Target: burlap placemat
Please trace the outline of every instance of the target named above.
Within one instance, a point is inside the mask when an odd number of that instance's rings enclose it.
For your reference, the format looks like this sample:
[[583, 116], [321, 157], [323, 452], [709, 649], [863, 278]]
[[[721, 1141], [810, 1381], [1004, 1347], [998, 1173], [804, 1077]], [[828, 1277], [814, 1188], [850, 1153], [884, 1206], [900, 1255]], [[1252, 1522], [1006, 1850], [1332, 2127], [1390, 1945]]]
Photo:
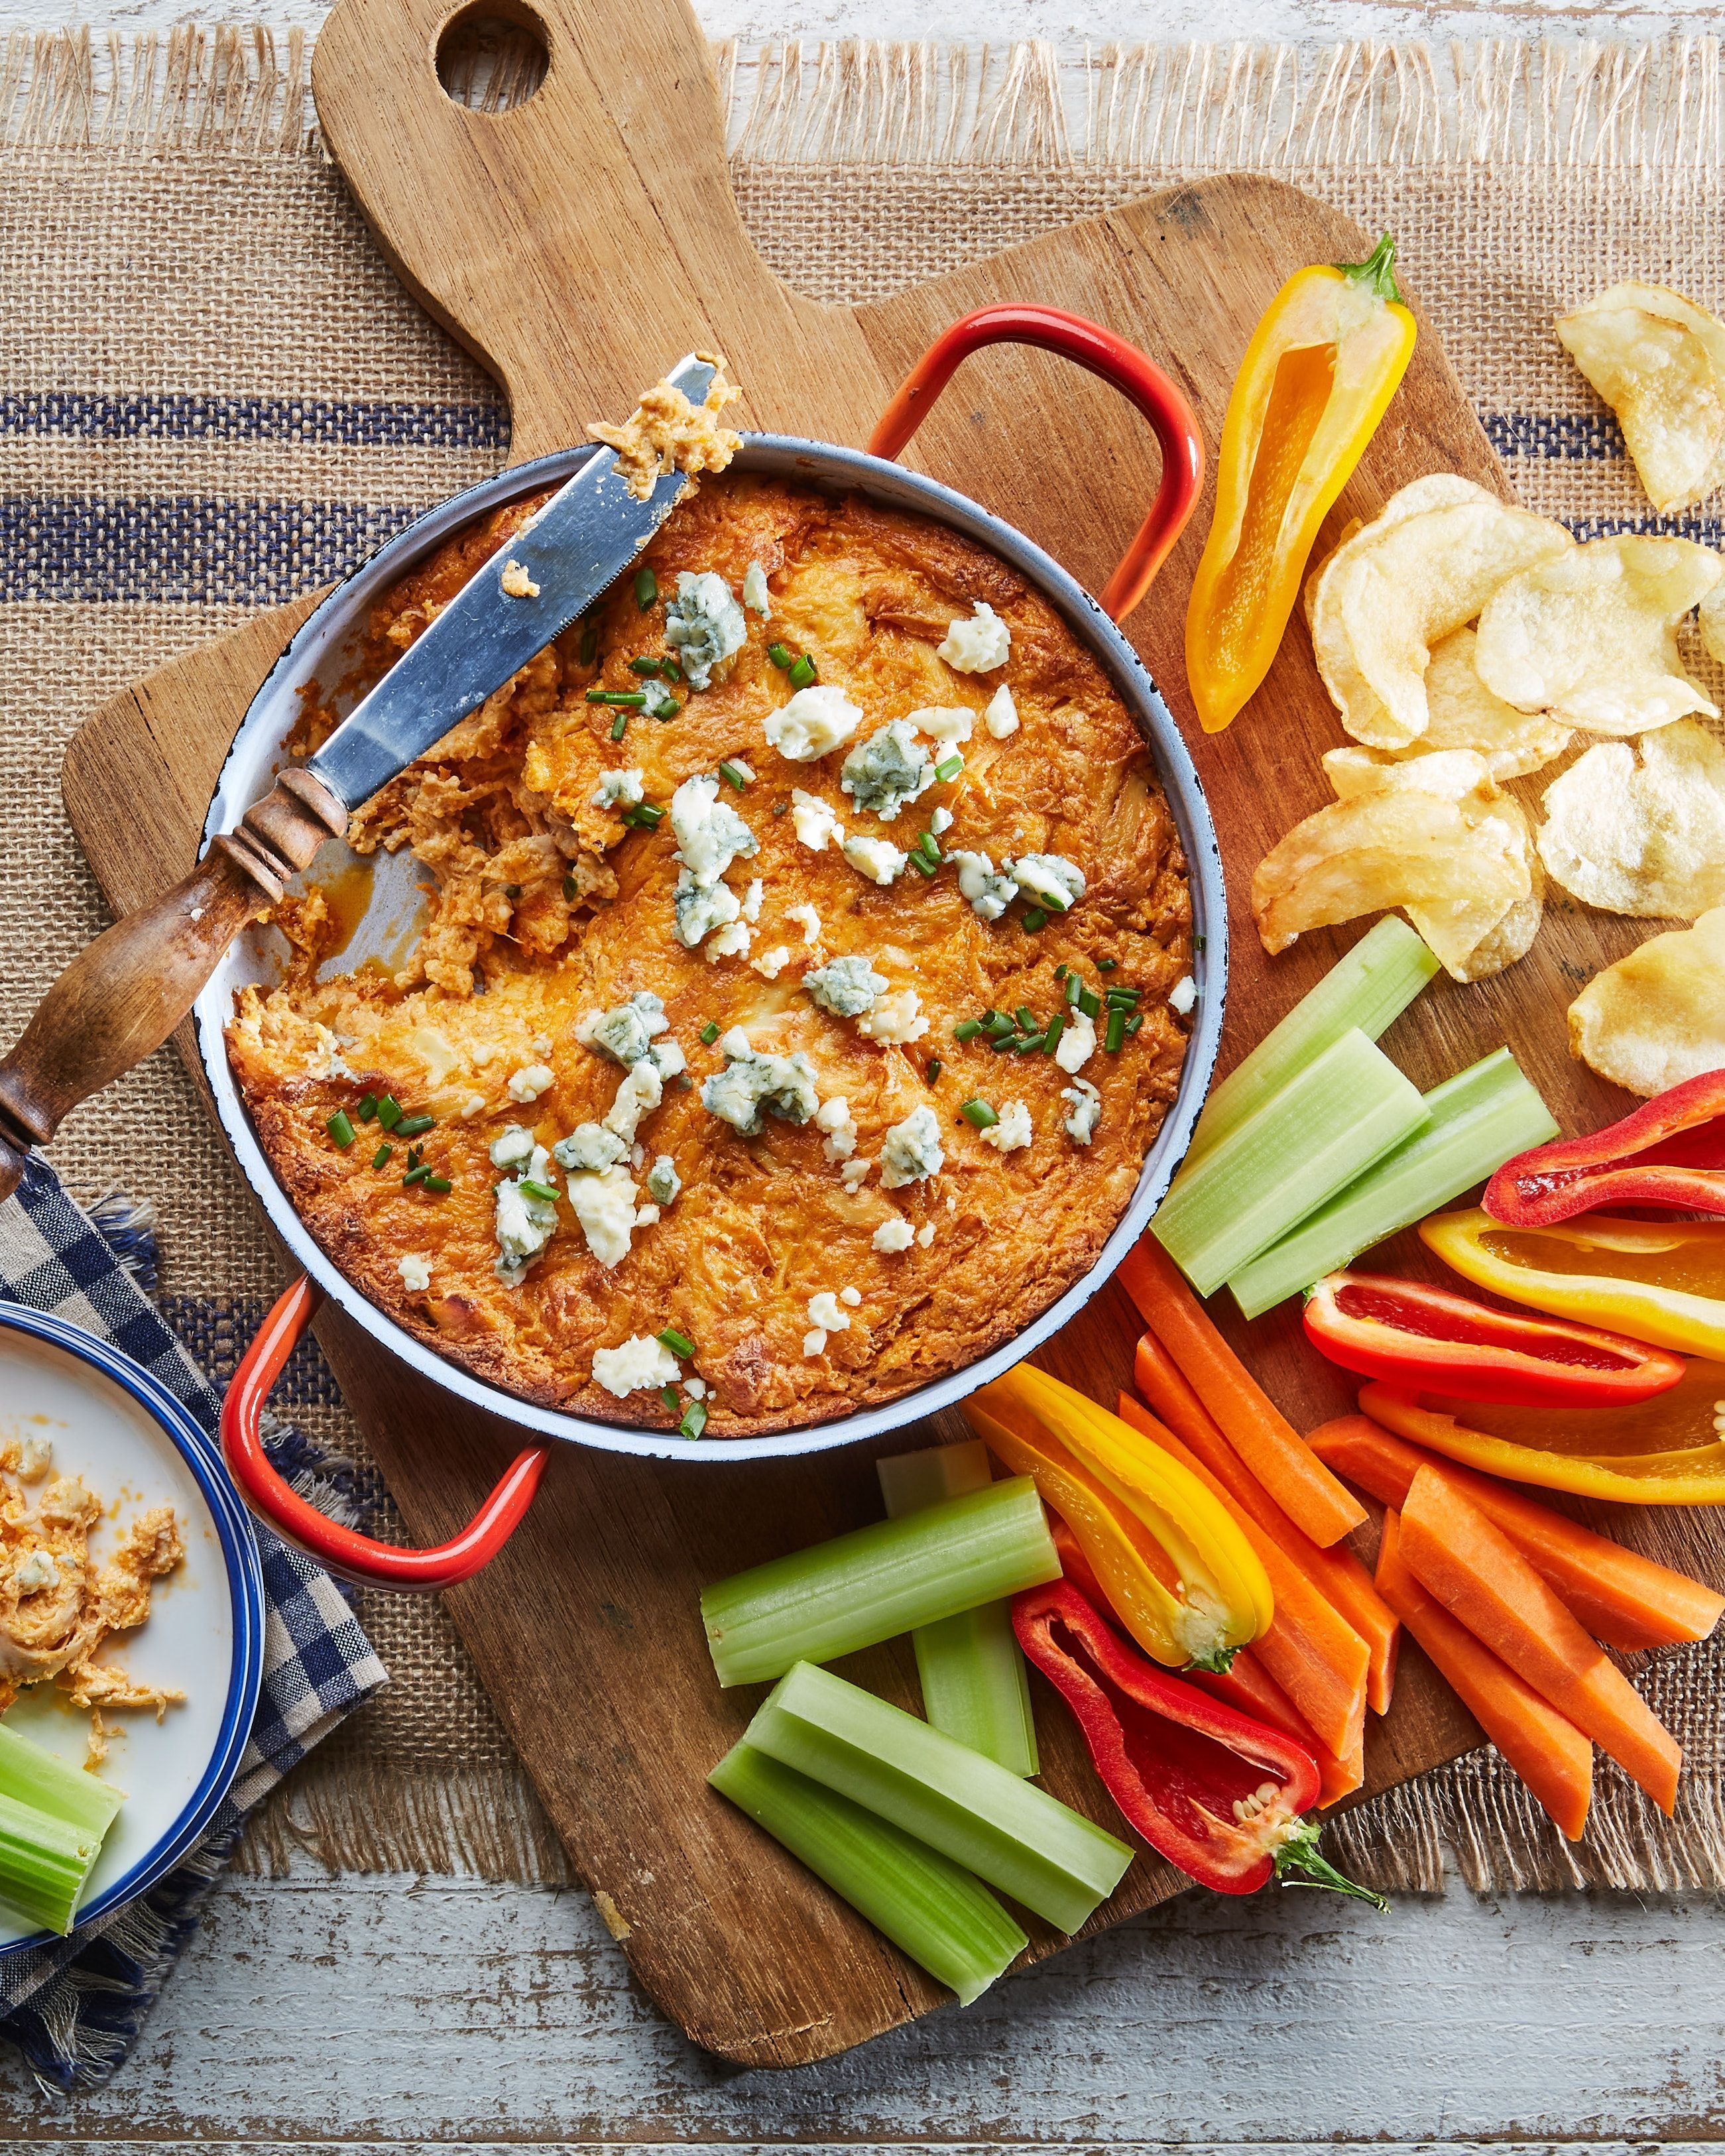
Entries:
[[[0, 433], [7, 457], [0, 616], [0, 772], [13, 837], [0, 860], [0, 1036], [12, 1038], [54, 973], [103, 923], [102, 907], [60, 806], [57, 773], [69, 735], [101, 698], [253, 608], [340, 574], [415, 513], [501, 463], [509, 429], [495, 387], [402, 294], [315, 141], [300, 38], [194, 30], [92, 44], [81, 32], [11, 38], [0, 72]], [[1239, 167], [1277, 172], [1399, 237], [1405, 265], [1527, 500], [1583, 531], [1652, 521], [1615, 430], [1548, 333], [1553, 311], [1627, 275], [1669, 282], [1718, 307], [1725, 104], [1716, 40], [1634, 47], [1183, 48], [1108, 52], [1064, 68], [1035, 46], [981, 57], [922, 48], [846, 47], [722, 59], [740, 203], [765, 256], [793, 285], [833, 300], [875, 297], [1181, 176]], [[434, 1601], [367, 1596], [364, 1619], [395, 1681], [322, 1750], [252, 1833], [248, 1861], [277, 1865], [296, 1842], [335, 1865], [560, 1880], [568, 1870], [446, 1619]], [[1692, 1759], [1678, 1821], [1669, 1828], [1609, 1770], [1588, 1845], [1570, 1852], [1487, 1753], [1353, 1815], [1336, 1830], [1356, 1871], [1389, 1885], [1435, 1887], [1447, 1842], [1475, 1886], [1718, 1887], [1725, 1882], [1717, 1656], [1703, 1649], [1653, 1671], [1650, 1691]], [[71, 1120], [53, 1152], [62, 1176], [85, 1194], [118, 1182], [156, 1203], [172, 1319], [213, 1376], [226, 1374], [280, 1279], [257, 1213], [174, 1058], [165, 1051]], [[281, 1404], [325, 1444], [364, 1455], [321, 1361], [308, 1348], [292, 1368]], [[1672, 526], [1717, 544], [1716, 519]], [[507, 66], [474, 95], [507, 95]]]

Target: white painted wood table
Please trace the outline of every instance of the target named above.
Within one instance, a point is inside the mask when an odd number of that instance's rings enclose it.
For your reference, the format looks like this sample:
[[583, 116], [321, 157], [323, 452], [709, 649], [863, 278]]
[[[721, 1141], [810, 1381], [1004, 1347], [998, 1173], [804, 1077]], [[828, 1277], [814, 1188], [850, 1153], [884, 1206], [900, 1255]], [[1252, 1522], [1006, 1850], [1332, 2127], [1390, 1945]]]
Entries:
[[[1388, 1917], [1312, 1892], [1231, 1902], [1194, 1895], [1004, 1984], [967, 2012], [951, 2008], [835, 2062], [781, 2076], [728, 2071], [691, 2047], [632, 1987], [625, 1962], [582, 1892], [452, 1879], [330, 1877], [306, 1866], [281, 1880], [226, 1880], [131, 2058], [106, 2089], [70, 2105], [42, 2098], [16, 2061], [0, 2059], [0, 2148], [172, 2152], [557, 2144], [888, 2148], [1160, 2144], [1275, 2152], [1340, 2139], [1399, 2148], [1684, 2143], [1725, 2150], [1725, 1927], [1717, 1900], [1587, 1897], [1399, 1899]], [[1088, 38], [1619, 33], [1719, 27], [1720, 11], [1503, 0], [1475, 8], [1391, 0], [1177, 0], [1125, 11], [1096, 0], [701, 0], [715, 34], [1050, 38], [1068, 49]], [[121, 0], [110, 18], [121, 28], [245, 17], [315, 24], [323, 10], [310, 0]], [[0, 0], [0, 28], [44, 22], [42, 0]]]

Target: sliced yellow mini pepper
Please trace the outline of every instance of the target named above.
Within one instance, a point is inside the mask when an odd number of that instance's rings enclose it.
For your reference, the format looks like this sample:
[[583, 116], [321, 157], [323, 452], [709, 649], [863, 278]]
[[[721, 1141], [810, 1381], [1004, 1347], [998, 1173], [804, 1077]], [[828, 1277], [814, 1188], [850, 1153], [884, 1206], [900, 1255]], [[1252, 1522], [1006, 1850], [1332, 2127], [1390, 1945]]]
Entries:
[[1645, 1222], [1594, 1214], [1542, 1227], [1506, 1227], [1477, 1208], [1429, 1218], [1420, 1227], [1420, 1238], [1443, 1261], [1467, 1279], [1515, 1301], [1558, 1315], [1574, 1317], [1690, 1355], [1725, 1363], [1725, 1220]]
[[1414, 1443], [1486, 1473], [1517, 1482], [1619, 1503], [1697, 1506], [1725, 1504], [1725, 1364], [1694, 1360], [1677, 1387], [1635, 1407], [1573, 1409], [1513, 1407], [1410, 1396], [1389, 1386], [1373, 1383], [1362, 1389], [1358, 1405], [1374, 1422]]
[[1014, 1471], [1031, 1476], [1045, 1502], [1063, 1518], [1084, 1550], [1118, 1616], [1147, 1653], [1166, 1666], [1226, 1670], [1235, 1650], [1259, 1635], [1274, 1616], [1273, 1594], [1261, 1563], [1236, 1522], [1209, 1490], [1185, 1467], [1107, 1411], [1040, 1372], [1022, 1364], [965, 1403], [964, 1411], [979, 1435]]
[[1302, 268], [1284, 285], [1253, 334], [1230, 394], [1217, 463], [1217, 494], [1212, 524], [1189, 602], [1185, 644], [1189, 685], [1205, 732], [1224, 729], [1260, 684], [1279, 646], [1321, 525], [1372, 438], [1412, 357], [1416, 326], [1394, 281], [1394, 242], [1387, 233], [1365, 263]]

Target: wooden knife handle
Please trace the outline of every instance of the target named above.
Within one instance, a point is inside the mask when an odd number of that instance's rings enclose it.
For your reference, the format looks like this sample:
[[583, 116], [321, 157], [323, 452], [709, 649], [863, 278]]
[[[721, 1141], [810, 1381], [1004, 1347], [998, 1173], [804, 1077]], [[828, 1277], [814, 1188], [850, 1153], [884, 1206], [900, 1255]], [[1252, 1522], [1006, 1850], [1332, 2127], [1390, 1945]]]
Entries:
[[308, 865], [325, 840], [346, 831], [346, 808], [326, 787], [303, 770], [284, 773], [270, 794], [248, 811], [238, 832], [218, 838], [193, 872], [152, 902], [121, 919], [78, 956], [49, 988], [18, 1043], [0, 1063], [0, 1201], [10, 1196], [22, 1176], [30, 1147], [48, 1142], [71, 1109], [130, 1069], [159, 1046], [190, 1008], [234, 937], [262, 908], [280, 899], [286, 880]]

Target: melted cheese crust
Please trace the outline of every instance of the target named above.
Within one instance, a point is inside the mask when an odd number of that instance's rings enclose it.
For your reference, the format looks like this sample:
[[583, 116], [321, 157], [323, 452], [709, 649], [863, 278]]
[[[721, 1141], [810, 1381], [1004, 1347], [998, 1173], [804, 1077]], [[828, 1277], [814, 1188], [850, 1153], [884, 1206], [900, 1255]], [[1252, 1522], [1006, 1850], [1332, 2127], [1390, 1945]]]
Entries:
[[[1019, 1332], [1096, 1261], [1176, 1091], [1189, 1029], [1166, 999], [1192, 963], [1186, 865], [1143, 740], [1100, 668], [1043, 599], [995, 557], [940, 526], [844, 497], [732, 472], [678, 508], [648, 552], [660, 598], [644, 612], [627, 578], [603, 605], [584, 664], [578, 624], [354, 820], [359, 845], [413, 846], [440, 878], [429, 924], [402, 971], [316, 978], [328, 931], [316, 894], [283, 918], [301, 948], [280, 988], [243, 995], [228, 1036], [234, 1066], [268, 1158], [331, 1260], [393, 1319], [485, 1380], [536, 1402], [608, 1419], [675, 1425], [655, 1392], [617, 1399], [592, 1381], [593, 1352], [672, 1325], [693, 1342], [714, 1435], [762, 1434], [880, 1403], [966, 1364]], [[495, 1278], [491, 1139], [518, 1121], [548, 1147], [611, 1106], [623, 1070], [574, 1037], [578, 1021], [643, 989], [659, 994], [690, 1070], [640, 1125], [646, 1163], [672, 1155], [683, 1188], [613, 1270], [593, 1258], [565, 1196], [550, 1245], [514, 1290]], [[607, 769], [639, 767], [647, 803], [665, 805], [680, 781], [740, 757], [757, 775], [744, 793], [721, 788], [759, 841], [726, 879], [740, 898], [757, 875], [765, 886], [752, 955], [788, 947], [791, 961], [769, 982], [744, 958], [685, 950], [671, 935], [677, 863], [670, 824], [634, 830], [591, 800]], [[854, 741], [922, 706], [966, 706], [975, 716], [962, 772], [881, 824], [839, 789], [845, 747], [814, 763], [788, 763], [766, 744], [763, 718], [793, 694], [768, 644], [806, 652], [865, 713]], [[825, 798], [849, 832], [911, 847], [937, 806], [952, 811], [942, 850], [1062, 854], [1083, 870], [1087, 889], [1069, 914], [1027, 932], [1024, 902], [985, 924], [960, 895], [950, 862], [930, 880], [907, 866], [890, 888], [798, 842], [787, 803], [794, 788]], [[717, 572], [736, 592], [752, 561], [768, 572], [772, 607], [726, 674], [665, 723], [633, 711], [622, 742], [586, 690], [637, 688], [630, 657], [664, 653], [665, 605], [680, 570]], [[1063, 963], [1092, 984], [1139, 988], [1143, 1025], [1116, 1055], [1097, 1049], [1081, 1073], [1102, 1094], [1099, 1128], [1086, 1147], [1063, 1131], [1069, 1076], [1048, 1055], [1003, 1055], [951, 1031], [985, 1009], [1055, 1013]], [[746, 1028], [755, 1048], [809, 1055], [822, 1100], [846, 1099], [870, 1173], [851, 1190], [817, 1127], [773, 1120], [747, 1139], [702, 1107], [700, 1085], [726, 1062], [707, 1026]], [[459, 536], [376, 611], [367, 664], [377, 672], [536, 505], [525, 502]], [[911, 1046], [880, 1046], [801, 991], [803, 971], [840, 954], [864, 955], [895, 990], [914, 988], [930, 1029]], [[402, 1186], [405, 1147], [375, 1172], [376, 1123], [341, 1152], [324, 1130], [330, 1115], [382, 1091], [439, 1120], [416, 1142], [449, 1194]], [[937, 1114], [945, 1164], [933, 1177], [887, 1193], [878, 1167], [884, 1132], [924, 1103]], [[935, 648], [979, 599], [1011, 625], [1011, 657], [992, 674], [955, 673]], [[1003, 1152], [958, 1113], [973, 1096], [1028, 1108], [1034, 1142]], [[851, 1288], [850, 1324], [807, 1355], [810, 1298]], [[1005, 680], [1021, 724], [996, 741], [981, 716]], [[511, 1074], [541, 1064], [554, 1082], [528, 1104], [509, 1097]], [[897, 1217], [932, 1239], [880, 1252], [874, 1234]], [[404, 1256], [427, 1260], [429, 1288], [403, 1286]], [[820, 921], [816, 946], [791, 911], [813, 905]]]

